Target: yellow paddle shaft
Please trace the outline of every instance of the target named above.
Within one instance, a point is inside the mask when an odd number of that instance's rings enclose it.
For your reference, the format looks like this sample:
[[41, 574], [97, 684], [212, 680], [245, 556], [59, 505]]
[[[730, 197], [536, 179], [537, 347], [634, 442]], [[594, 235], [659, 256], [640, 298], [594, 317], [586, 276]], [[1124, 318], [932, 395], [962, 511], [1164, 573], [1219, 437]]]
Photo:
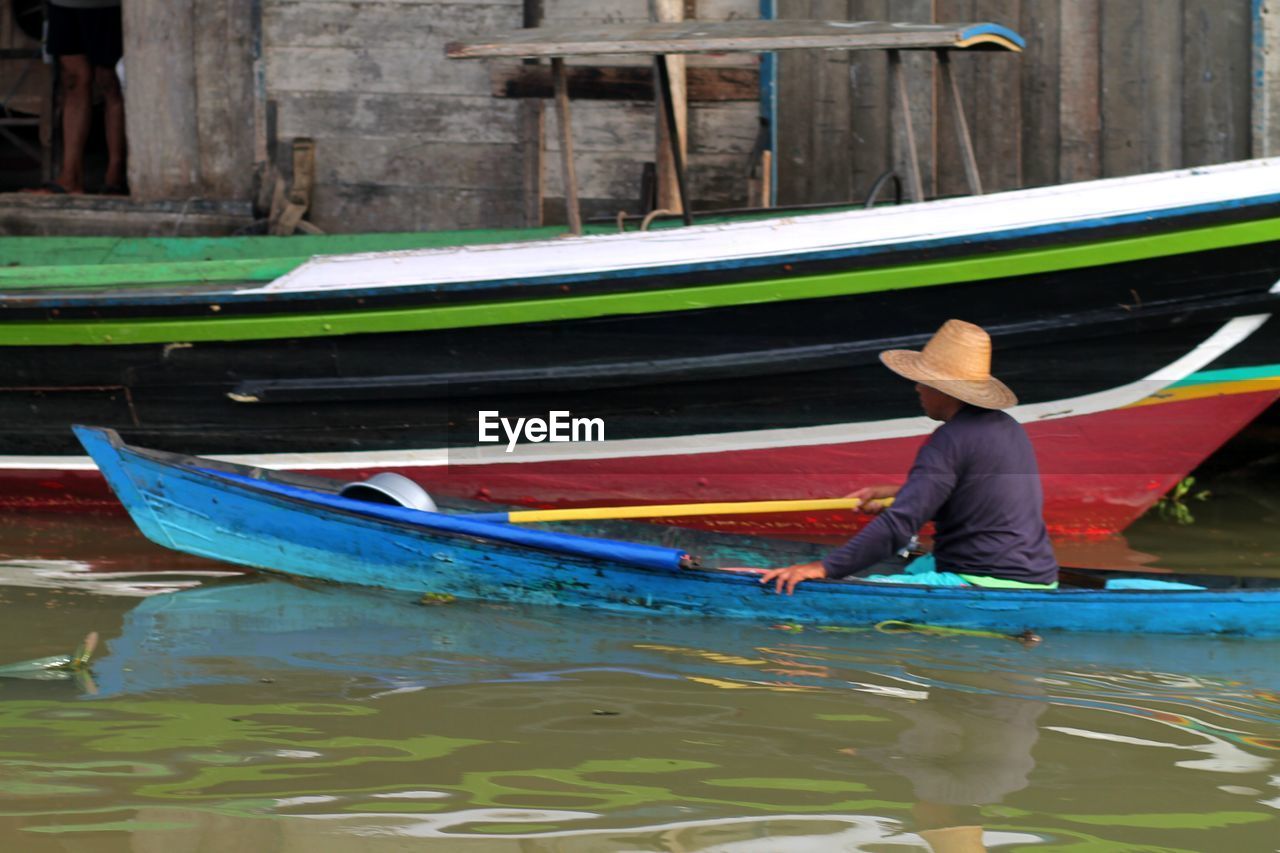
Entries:
[[[859, 499], [839, 499], [789, 500], [605, 507], [550, 510], [513, 511], [508, 513], [508, 522], [519, 523], [580, 520], [631, 519], [640, 518], [751, 514], [856, 509], [860, 504]], [[877, 501], [886, 505], [892, 502], [890, 498]]]

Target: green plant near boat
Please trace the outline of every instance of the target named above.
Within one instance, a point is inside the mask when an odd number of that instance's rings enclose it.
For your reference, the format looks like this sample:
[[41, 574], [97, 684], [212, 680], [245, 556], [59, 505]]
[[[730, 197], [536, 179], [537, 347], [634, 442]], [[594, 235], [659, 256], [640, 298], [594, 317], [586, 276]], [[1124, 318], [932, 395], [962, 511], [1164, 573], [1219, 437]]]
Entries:
[[1155, 508], [1160, 518], [1165, 521], [1180, 525], [1189, 525], [1194, 523], [1195, 519], [1187, 504], [1187, 500], [1206, 501], [1212, 494], [1207, 488], [1192, 493], [1196, 481], [1194, 476], [1188, 476], [1177, 484], [1172, 490], [1158, 501]]

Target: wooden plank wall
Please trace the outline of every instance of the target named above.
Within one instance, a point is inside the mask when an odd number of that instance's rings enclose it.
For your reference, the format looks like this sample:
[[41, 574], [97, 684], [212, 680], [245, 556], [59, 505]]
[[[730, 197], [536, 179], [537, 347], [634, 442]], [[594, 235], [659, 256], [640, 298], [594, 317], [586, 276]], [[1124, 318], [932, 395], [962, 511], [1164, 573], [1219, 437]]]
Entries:
[[[638, 212], [643, 165], [656, 159], [655, 106], [650, 102], [575, 101], [572, 106], [573, 135], [583, 216], [611, 216], [622, 210]], [[726, 207], [746, 204], [748, 160], [756, 139], [758, 104], [739, 101], [718, 103], [694, 102], [688, 105], [688, 181], [695, 207]], [[597, 21], [615, 23], [648, 21], [650, 16], [648, 0], [545, 0], [545, 22], [548, 26]], [[562, 182], [559, 153], [559, 130], [553, 111], [546, 112], [545, 187], [549, 220], [562, 221]], [[686, 6], [686, 13], [693, 7], [699, 20], [721, 20], [758, 17], [758, 0], [702, 0]], [[689, 57], [688, 66], [711, 65], [755, 68], [758, 62], [754, 56], [736, 55], [717, 57]], [[586, 57], [570, 60], [570, 64], [622, 65], [648, 63], [645, 59], [616, 57]]]
[[[251, 199], [257, 173], [269, 157], [287, 173], [289, 140], [306, 136], [317, 142], [317, 170], [311, 220], [328, 231], [418, 230], [525, 225], [539, 210], [526, 205], [529, 187], [543, 186], [553, 214], [561, 193], [557, 130], [552, 110], [544, 116], [546, 151], [530, 151], [531, 111], [516, 98], [493, 98], [488, 62], [444, 60], [445, 41], [520, 27], [521, 0], [131, 0], [125, 6], [130, 181], [138, 199]], [[1280, 32], [1257, 5], [1196, 0], [778, 0], [779, 17], [913, 21], [993, 20], [1011, 25], [1029, 40], [1024, 55], [986, 53], [953, 57], [987, 191], [1226, 161], [1280, 148], [1280, 84], [1268, 44], [1252, 42], [1252, 32]], [[903, 162], [902, 138], [894, 130], [884, 53], [790, 52], [780, 56], [779, 199], [780, 203], [861, 201], [878, 175]], [[643, 164], [655, 158], [654, 117], [650, 102], [574, 101], [582, 205], [587, 216], [637, 209]], [[696, 207], [726, 207], [745, 201], [750, 155], [758, 132], [755, 102], [691, 103], [689, 175]], [[905, 62], [925, 189], [930, 197], [965, 192], [960, 156], [931, 57], [921, 54]], [[649, 18], [649, 0], [544, 0], [545, 23], [643, 21]], [[685, 13], [707, 20], [757, 16], [759, 0], [688, 0]], [[701, 57], [696, 62], [755, 68], [755, 56]]]
[[[522, 0], [374, 0], [264, 0], [263, 40], [266, 65], [265, 97], [275, 105], [278, 161], [287, 167], [286, 145], [292, 137], [309, 136], [317, 142], [316, 187], [310, 219], [324, 229], [338, 231], [415, 230], [522, 225], [528, 220], [524, 206], [528, 154], [519, 100], [492, 97], [488, 62], [444, 60], [444, 42], [518, 28], [522, 21]], [[576, 160], [584, 215], [612, 215], [620, 208], [636, 210], [643, 162], [655, 159], [653, 104], [575, 100], [573, 110]], [[747, 156], [755, 139], [755, 103], [695, 104], [690, 113], [690, 171], [694, 196], [721, 207], [745, 199]], [[648, 0], [545, 0], [545, 23], [648, 20]], [[552, 218], [563, 216], [557, 125], [553, 110], [546, 110], [543, 184]], [[700, 0], [700, 17], [756, 16], [757, 0]]]
[[308, 136], [316, 141], [316, 176], [310, 219], [326, 231], [432, 230], [459, 227], [514, 224], [521, 219], [522, 179], [517, 102], [491, 98], [484, 62], [446, 62], [443, 45], [453, 39], [521, 27], [521, 0], [409, 0], [374, 2], [339, 0], [263, 0], [263, 52], [266, 65], [265, 96], [275, 107], [276, 160], [287, 172], [289, 140]]
[[192, 0], [183, 4], [165, 0], [131, 0], [123, 5], [126, 119], [129, 183], [134, 200], [189, 199], [246, 200], [252, 195], [254, 122], [252, 72], [254, 0]]
[[[986, 53], [953, 56], [985, 190], [993, 191], [1215, 163], [1250, 157], [1253, 139], [1251, 64], [1253, 51], [1250, 4], [1204, 0], [779, 0], [779, 17], [822, 17], [851, 20], [891, 18], [904, 21], [993, 21], [1011, 26], [1027, 39], [1027, 50], [1019, 56]], [[781, 203], [863, 200], [876, 177], [903, 159], [888, 119], [891, 114], [885, 58], [877, 54], [795, 53], [782, 58], [780, 73], [779, 191]], [[908, 66], [915, 129], [927, 196], [944, 196], [966, 192], [954, 128], [931, 61]]]

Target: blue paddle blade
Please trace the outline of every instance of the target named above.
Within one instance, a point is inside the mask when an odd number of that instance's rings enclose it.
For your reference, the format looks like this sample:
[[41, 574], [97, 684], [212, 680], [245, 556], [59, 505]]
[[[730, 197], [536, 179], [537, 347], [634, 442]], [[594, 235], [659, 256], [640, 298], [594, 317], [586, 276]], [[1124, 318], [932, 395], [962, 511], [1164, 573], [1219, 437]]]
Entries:
[[453, 516], [385, 504], [363, 501], [208, 468], [198, 468], [200, 472], [265, 492], [307, 502], [311, 504], [390, 521], [410, 524], [430, 531], [479, 537], [510, 544], [577, 556], [614, 561], [650, 569], [677, 570], [687, 565], [688, 556], [680, 550], [651, 545], [530, 529], [468, 516]]

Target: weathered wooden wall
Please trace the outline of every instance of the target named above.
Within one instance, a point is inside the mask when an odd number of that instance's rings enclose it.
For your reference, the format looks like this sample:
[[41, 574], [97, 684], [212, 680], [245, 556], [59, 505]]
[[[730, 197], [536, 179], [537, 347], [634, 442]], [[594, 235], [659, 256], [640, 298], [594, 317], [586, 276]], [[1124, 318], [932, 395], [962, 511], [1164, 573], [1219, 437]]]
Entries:
[[[489, 62], [445, 60], [445, 42], [522, 26], [523, 0], [130, 0], [125, 4], [127, 105], [131, 184], [137, 199], [262, 199], [262, 169], [268, 160], [289, 171], [288, 142], [298, 136], [317, 142], [317, 172], [310, 220], [330, 232], [524, 225], [542, 212], [529, 204], [529, 188], [542, 185], [546, 210], [556, 213], [561, 190], [555, 111], [531, 109], [521, 98], [494, 98]], [[1025, 54], [956, 55], [954, 59], [986, 191], [1241, 159], [1280, 151], [1279, 22], [1269, 19], [1266, 4], [1201, 0], [778, 0], [780, 17], [914, 21], [995, 21], [1010, 25], [1028, 39]], [[862, 200], [876, 177], [903, 160], [903, 142], [893, 123], [886, 59], [882, 53], [790, 52], [780, 55], [778, 194], [781, 203]], [[572, 105], [580, 190], [588, 216], [637, 209], [643, 164], [655, 159], [653, 103], [579, 100]], [[750, 156], [757, 134], [757, 105], [750, 101], [694, 102], [689, 105], [689, 177], [697, 206], [733, 206], [745, 201]], [[932, 57], [914, 54], [905, 62], [926, 194], [934, 196], [965, 192], [963, 169]], [[544, 23], [641, 21], [649, 19], [649, 0], [543, 0]], [[689, 0], [686, 11], [707, 20], [757, 16], [759, 0]], [[755, 56], [703, 57], [698, 62], [755, 69]], [[542, 151], [530, 147], [531, 132], [541, 122], [546, 142]], [[620, 65], [616, 58], [575, 62]]]
[[521, 0], [358, 2], [343, 0], [264, 0], [263, 47], [266, 66], [265, 97], [275, 105], [276, 135], [282, 147], [293, 137], [310, 137], [316, 140], [316, 185], [310, 219], [329, 231], [425, 230], [473, 226], [515, 224], [521, 215], [522, 179], [517, 103], [491, 98], [485, 63], [446, 62], [443, 47], [448, 40], [520, 27]]
[[[1276, 96], [1256, 98], [1251, 78], [1253, 14], [1250, 3], [1192, 0], [779, 0], [779, 17], [912, 21], [995, 21], [1019, 31], [1028, 41], [1026, 53], [956, 55], [953, 59], [985, 189], [991, 191], [1221, 162], [1249, 157], [1255, 144], [1255, 112]], [[891, 127], [886, 58], [877, 54], [797, 52], [783, 57], [780, 75], [779, 193], [782, 203], [864, 199], [876, 176], [902, 162]], [[966, 192], [954, 131], [932, 59], [921, 55], [908, 69], [916, 134], [927, 196]]]
[[126, 120], [129, 151], [128, 174], [132, 198], [141, 201], [180, 199], [247, 200], [253, 193], [254, 91], [253, 85], [254, 21], [258, 0], [129, 0], [123, 4]]
[[[326, 230], [415, 230], [524, 224], [528, 136], [518, 100], [492, 97], [488, 62], [444, 60], [444, 42], [518, 28], [522, 22], [522, 0], [357, 2], [345, 0], [263, 0], [263, 51], [266, 67], [265, 96], [274, 106], [279, 147], [297, 135], [315, 138], [317, 145], [316, 189], [310, 219]], [[574, 101], [572, 120], [584, 214], [611, 214], [624, 205], [636, 209], [643, 161], [654, 160], [654, 107], [647, 102]], [[745, 197], [746, 158], [754, 138], [754, 103], [696, 104], [690, 114], [691, 173], [696, 196], [722, 206]], [[545, 22], [648, 20], [648, 0], [545, 0]], [[543, 182], [551, 211], [562, 208], [557, 126], [553, 110], [546, 110]], [[757, 0], [703, 0], [698, 13], [706, 17], [754, 13]]]

